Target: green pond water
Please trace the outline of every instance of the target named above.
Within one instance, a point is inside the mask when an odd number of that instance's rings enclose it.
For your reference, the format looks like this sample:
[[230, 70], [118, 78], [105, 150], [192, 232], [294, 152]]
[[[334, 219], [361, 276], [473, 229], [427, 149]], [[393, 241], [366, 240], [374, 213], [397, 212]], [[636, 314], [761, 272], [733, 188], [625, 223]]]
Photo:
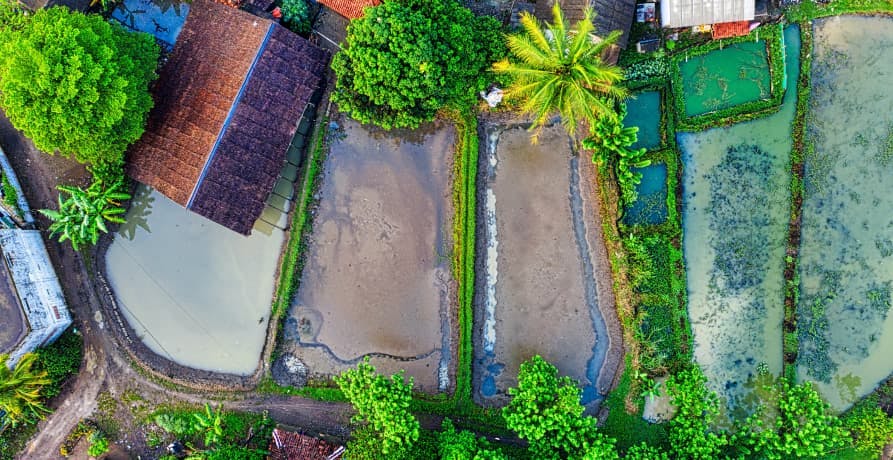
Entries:
[[764, 40], [753, 42], [742, 42], [701, 55], [692, 57], [680, 64], [686, 115], [694, 116], [739, 105], [743, 103], [769, 98], [771, 94], [771, 80], [767, 48]]
[[801, 299], [798, 312], [800, 343], [798, 370], [800, 378], [815, 381], [824, 397], [838, 410], [842, 410], [870, 391], [893, 371], [893, 319], [889, 314], [893, 281], [893, 194], [893, 93], [888, 86], [893, 79], [893, 22], [890, 18], [836, 17], [815, 22], [815, 56], [812, 66], [812, 91], [808, 135], [815, 145], [815, 155], [807, 156], [801, 244]]
[[636, 148], [645, 148], [649, 150], [659, 148], [661, 143], [660, 128], [661, 108], [660, 91], [648, 91], [636, 94], [634, 98], [630, 98], [626, 100], [627, 108], [627, 114], [623, 121], [624, 126], [635, 126], [639, 127], [637, 142], [631, 147]]
[[642, 174], [641, 182], [636, 186], [637, 198], [626, 210], [623, 217], [623, 222], [628, 225], [653, 225], [660, 224], [666, 221], [668, 212], [667, 207], [667, 167], [665, 163], [657, 163], [641, 168], [633, 168], [633, 171]]
[[[749, 391], [747, 382], [755, 375], [758, 363], [766, 363], [770, 371], [778, 375], [782, 369], [783, 268], [789, 216], [791, 129], [796, 107], [796, 91], [787, 91], [780, 111], [768, 117], [727, 127], [692, 133], [680, 133], [677, 138], [684, 162], [683, 199], [684, 252], [688, 285], [689, 313], [694, 336], [694, 357], [708, 377], [708, 385], [724, 399], [729, 410], [742, 409]], [[795, 89], [799, 71], [799, 29], [793, 25], [785, 30], [788, 86]], [[742, 65], [733, 53], [730, 62], [717, 61], [723, 67]]]

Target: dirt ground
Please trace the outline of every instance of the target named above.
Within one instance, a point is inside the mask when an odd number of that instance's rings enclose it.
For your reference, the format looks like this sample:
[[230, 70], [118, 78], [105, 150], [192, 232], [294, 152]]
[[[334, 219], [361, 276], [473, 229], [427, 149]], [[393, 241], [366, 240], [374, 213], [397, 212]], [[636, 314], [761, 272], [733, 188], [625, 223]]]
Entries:
[[[529, 132], [521, 128], [506, 129], [499, 134], [495, 160], [489, 160], [496, 170], [489, 173], [487, 213], [495, 212], [496, 264], [488, 266], [484, 274], [489, 290], [490, 325], [484, 325], [484, 345], [479, 347], [477, 370], [481, 394], [503, 399], [506, 388], [516, 385], [519, 364], [537, 353], [556, 365], [560, 373], [580, 381], [588, 400], [594, 398], [595, 380], [602, 363], [596, 351], [598, 343], [592, 314], [600, 301], [591, 271], [584, 263], [590, 256], [587, 241], [575, 222], [579, 222], [580, 193], [571, 186], [576, 169], [569, 140], [560, 126], [545, 129], [537, 145], [531, 145]], [[493, 246], [492, 219], [487, 231], [478, 231]], [[492, 263], [492, 252], [486, 256]]]
[[301, 283], [285, 324], [282, 350], [299, 358], [311, 376], [332, 376], [369, 355], [380, 372], [390, 373], [405, 369], [420, 390], [432, 392], [447, 389], [449, 376], [454, 286], [450, 273], [451, 229], [451, 155], [455, 134], [452, 126], [443, 125], [413, 132], [383, 133], [346, 118], [326, 158], [312, 235]]

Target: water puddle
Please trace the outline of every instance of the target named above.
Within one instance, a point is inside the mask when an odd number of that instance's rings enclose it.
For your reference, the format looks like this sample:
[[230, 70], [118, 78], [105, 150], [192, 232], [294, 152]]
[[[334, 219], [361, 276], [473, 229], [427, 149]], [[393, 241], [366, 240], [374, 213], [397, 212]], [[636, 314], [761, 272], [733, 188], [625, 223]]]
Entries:
[[579, 381], [584, 389], [583, 404], [596, 404], [602, 398], [595, 386], [608, 348], [607, 331], [599, 309], [583, 214], [577, 158], [573, 156], [569, 140], [560, 126], [544, 129], [538, 145], [531, 145], [529, 133], [521, 128], [495, 129], [489, 133], [484, 210], [487, 223], [479, 236], [486, 239], [486, 264], [484, 305], [482, 309], [483, 327], [475, 365], [475, 376], [479, 393], [483, 398], [503, 397], [507, 388], [517, 385], [517, 373], [521, 363], [537, 353], [554, 364], [562, 375], [568, 375]]
[[335, 375], [369, 355], [380, 372], [393, 373], [403, 369], [415, 379], [416, 387], [431, 392], [448, 389], [450, 382], [453, 292], [450, 265], [452, 247], [451, 162], [455, 135], [452, 127], [444, 126], [385, 133], [346, 118], [327, 155], [313, 228], [300, 286], [285, 323], [283, 350], [301, 362], [311, 375]]
[[[732, 410], [746, 391], [744, 385], [755, 373], [758, 363], [766, 363], [771, 372], [777, 374], [782, 371], [783, 267], [789, 218], [791, 129], [796, 107], [796, 93], [792, 90], [786, 93], [780, 111], [765, 118], [728, 127], [678, 135], [684, 168], [683, 199], [684, 252], [688, 284], [689, 311], [694, 337], [694, 357], [707, 375], [709, 387], [720, 395]], [[794, 25], [784, 31], [787, 60], [788, 88], [795, 88], [799, 70], [799, 29]], [[745, 64], [734, 54], [726, 61], [722, 53], [752, 53], [749, 46], [734, 52], [731, 48], [707, 56], [725, 72]]]
[[798, 360], [799, 377], [817, 382], [821, 393], [837, 410], [843, 410], [870, 391], [893, 371], [893, 319], [889, 315], [893, 275], [893, 218], [888, 211], [893, 208], [893, 163], [893, 96], [888, 83], [893, 80], [893, 19], [843, 16], [815, 21], [815, 53], [812, 70], [811, 117], [807, 132], [815, 146], [815, 154], [807, 157], [801, 245], [801, 297], [798, 314], [800, 345]]
[[637, 198], [626, 210], [623, 217], [623, 222], [627, 225], [656, 225], [665, 222], [668, 216], [667, 201], [667, 167], [665, 163], [657, 163], [641, 168], [632, 169], [642, 175], [641, 182], [636, 186]]
[[627, 114], [623, 121], [624, 126], [635, 126], [639, 127], [637, 142], [632, 147], [636, 149], [641, 148], [645, 148], [649, 150], [659, 148], [661, 144], [660, 126], [661, 116], [661, 99], [659, 91], [648, 91], [635, 94], [635, 98], [626, 99], [627, 109]]
[[136, 333], [151, 350], [175, 362], [198, 369], [245, 375], [255, 372], [265, 341], [278, 258], [284, 238], [283, 232], [277, 231], [268, 235], [254, 231], [250, 237], [242, 236], [185, 209], [147, 186], [139, 185], [127, 216], [128, 223], [122, 227], [105, 255], [108, 278], [122, 312]]
[[739, 105], [743, 103], [769, 98], [771, 94], [771, 79], [766, 42], [761, 40], [756, 42], [741, 42], [701, 55], [692, 57], [680, 64], [686, 115], [694, 116]]

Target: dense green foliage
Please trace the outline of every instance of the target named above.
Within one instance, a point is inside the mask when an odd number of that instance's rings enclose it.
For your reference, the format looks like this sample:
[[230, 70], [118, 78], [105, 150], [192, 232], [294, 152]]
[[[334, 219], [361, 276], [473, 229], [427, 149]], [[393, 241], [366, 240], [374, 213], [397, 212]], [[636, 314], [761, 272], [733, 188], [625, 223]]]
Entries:
[[440, 460], [508, 460], [507, 456], [497, 449], [493, 449], [486, 440], [477, 438], [472, 432], [462, 430], [458, 432], [450, 419], [445, 419], [442, 426], [442, 431], [438, 433], [438, 441]]
[[525, 12], [521, 15], [522, 30], [508, 36], [507, 43], [514, 60], [505, 59], [494, 64], [493, 71], [511, 77], [512, 84], [506, 89], [506, 98], [520, 102], [520, 111], [533, 117], [532, 129], [535, 143], [540, 128], [556, 113], [560, 113], [566, 132], [573, 138], [580, 123], [594, 124], [600, 118], [615, 117], [614, 102], [625, 98], [627, 93], [619, 84], [623, 78], [622, 71], [618, 67], [602, 63], [601, 56], [621, 35], [620, 31], [615, 31], [603, 39], [595, 38], [592, 20], [593, 11], [586, 8], [584, 17], [572, 27], [568, 25], [557, 1], [553, 8], [553, 23], [541, 26], [533, 15]]
[[631, 205], [637, 197], [636, 187], [641, 181], [642, 173], [634, 172], [632, 168], [642, 168], [651, 164], [650, 160], [644, 158], [646, 153], [646, 148], [635, 149], [631, 148], [637, 141], [639, 127], [624, 127], [622, 121], [626, 115], [626, 105], [621, 103], [617, 116], [605, 116], [597, 119], [590, 126], [590, 136], [582, 141], [583, 147], [593, 151], [592, 162], [597, 163], [604, 162], [613, 166], [620, 191], [620, 198], [621, 206]]
[[47, 373], [47, 378], [51, 381], [42, 390], [43, 397], [48, 399], [60, 394], [62, 386], [67, 379], [78, 372], [82, 361], [83, 353], [83, 341], [81, 336], [70, 329], [65, 332], [52, 344], [46, 347], [35, 350], [37, 357], [36, 368]]
[[199, 458], [208, 460], [217, 459], [262, 460], [266, 458], [266, 449], [269, 444], [274, 423], [267, 415], [225, 411], [220, 408], [213, 410], [207, 405], [203, 408], [163, 408], [156, 411], [151, 418], [155, 425], [173, 436], [169, 441], [176, 439], [183, 441]]
[[654, 448], [667, 448], [667, 433], [665, 424], [652, 424], [642, 418], [641, 406], [631, 414], [627, 411], [625, 398], [629, 393], [633, 378], [628, 365], [616, 387], [608, 396], [605, 401], [604, 406], [609, 410], [608, 415], [601, 430], [608, 436], [614, 438], [619, 452], [626, 452], [629, 457], [629, 450], [640, 443], [644, 443]]
[[828, 2], [817, 2], [814, 0], [802, 0], [801, 2], [793, 3], [785, 9], [785, 15], [790, 22], [804, 22], [817, 18], [843, 14], [862, 13], [876, 13], [889, 14], [893, 13], [893, 3], [889, 0], [836, 0]]
[[109, 439], [100, 431], [94, 431], [89, 438], [88, 456], [89, 455], [93, 457], [98, 457], [106, 453], [109, 449]]
[[865, 405], [859, 405], [849, 414], [843, 420], [845, 426], [850, 432], [853, 438], [854, 447], [863, 455], [876, 455], [883, 450], [884, 446], [893, 441], [893, 419], [877, 406]]
[[14, 126], [31, 138], [39, 149], [52, 153], [57, 150], [82, 162], [93, 164], [101, 163], [122, 164], [125, 149], [142, 135], [148, 112], [153, 104], [147, 87], [156, 76], [155, 72], [160, 50], [150, 35], [128, 32], [120, 26], [110, 24], [99, 15], [86, 15], [60, 7], [37, 11], [19, 27], [0, 33], [0, 104]]
[[15, 210], [20, 213], [21, 212], [18, 208], [18, 194], [16, 190], [12, 185], [9, 180], [7, 175], [3, 173], [2, 179], [0, 179], [0, 187], [2, 187], [3, 203], [8, 207]]
[[0, 354], [0, 410], [5, 412], [5, 420], [14, 427], [22, 423], [29, 423], [41, 418], [50, 411], [44, 406], [41, 392], [43, 387], [51, 382], [46, 372], [35, 369], [37, 355], [33, 353], [26, 353], [19, 360], [13, 369], [9, 369], [6, 364], [9, 359], [9, 354]]
[[332, 67], [338, 78], [332, 97], [342, 111], [361, 122], [375, 124], [387, 129], [405, 127], [413, 128], [433, 119], [436, 112], [445, 107], [463, 108], [471, 105], [490, 80], [487, 70], [491, 63], [504, 55], [504, 46], [499, 37], [499, 23], [491, 17], [477, 17], [456, 0], [393, 0], [368, 9], [363, 17], [350, 23], [343, 48], [333, 58]]
[[711, 428], [719, 412], [719, 402], [717, 396], [706, 388], [706, 378], [698, 366], [693, 366], [672, 376], [667, 382], [667, 389], [677, 410], [675, 417], [669, 423], [669, 439], [673, 454], [678, 458], [711, 460], [720, 457], [721, 449], [728, 443], [724, 434], [712, 432]]
[[54, 222], [49, 226], [50, 236], [58, 236], [59, 243], [70, 239], [73, 248], [77, 250], [86, 245], [95, 245], [98, 241], [100, 234], [109, 232], [105, 221], [113, 223], [124, 223], [123, 215], [126, 211], [122, 206], [122, 201], [130, 199], [130, 195], [122, 191], [123, 183], [123, 178], [107, 186], [100, 180], [95, 180], [86, 190], [78, 187], [66, 186], [58, 186], [59, 191], [69, 195], [64, 201], [60, 193], [58, 210], [40, 210], [40, 212]]
[[334, 379], [357, 412], [352, 421], [364, 424], [347, 448], [356, 452], [378, 452], [390, 458], [401, 458], [409, 451], [415, 441], [419, 439], [420, 424], [409, 411], [413, 382], [412, 377], [405, 381], [402, 374], [394, 375], [389, 378], [376, 374], [375, 370], [366, 357], [356, 368], [346, 371]]
[[308, 34], [311, 28], [310, 17], [310, 8], [306, 0], [282, 0], [281, 5], [282, 21], [292, 31], [299, 34]]
[[536, 459], [583, 458], [590, 459], [617, 458], [613, 440], [598, 432], [595, 418], [583, 415], [584, 408], [581, 403], [581, 391], [574, 380], [569, 377], [559, 377], [555, 367], [537, 355], [521, 364], [518, 377], [518, 387], [509, 389], [512, 400], [503, 410], [506, 425], [530, 444], [530, 450]]

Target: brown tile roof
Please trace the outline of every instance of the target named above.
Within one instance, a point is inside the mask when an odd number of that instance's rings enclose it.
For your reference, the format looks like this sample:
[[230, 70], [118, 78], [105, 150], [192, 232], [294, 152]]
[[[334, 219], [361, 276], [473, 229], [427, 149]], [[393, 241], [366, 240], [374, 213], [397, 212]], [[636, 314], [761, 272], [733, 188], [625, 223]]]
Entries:
[[596, 35], [603, 37], [615, 30], [620, 30], [622, 34], [616, 43], [622, 48], [627, 48], [629, 33], [635, 14], [636, 0], [540, 0], [535, 3], [535, 15], [539, 20], [551, 23], [553, 21], [552, 10], [554, 3], [558, 2], [561, 6], [566, 19], [572, 24], [584, 18], [584, 10], [587, 6], [591, 6], [596, 14], [593, 19]]
[[276, 428], [273, 432], [273, 436], [269, 448], [270, 453], [267, 460], [333, 460], [341, 458], [341, 453], [345, 450], [340, 446], [329, 443], [317, 438]]
[[743, 36], [750, 33], [750, 21], [735, 21], [737, 22], [732, 22], [713, 24], [712, 27], [712, 39], [719, 39]]
[[161, 73], [155, 92], [156, 105], [150, 114], [146, 133], [129, 151], [128, 172], [134, 179], [152, 186], [178, 203], [242, 234], [249, 234], [281, 168], [298, 120], [312, 95], [321, 84], [327, 55], [304, 39], [269, 21], [207, 0], [195, 0], [169, 61]]
[[366, 7], [381, 5], [381, 0], [318, 0], [318, 2], [339, 14], [349, 19], [356, 19], [362, 17]]

